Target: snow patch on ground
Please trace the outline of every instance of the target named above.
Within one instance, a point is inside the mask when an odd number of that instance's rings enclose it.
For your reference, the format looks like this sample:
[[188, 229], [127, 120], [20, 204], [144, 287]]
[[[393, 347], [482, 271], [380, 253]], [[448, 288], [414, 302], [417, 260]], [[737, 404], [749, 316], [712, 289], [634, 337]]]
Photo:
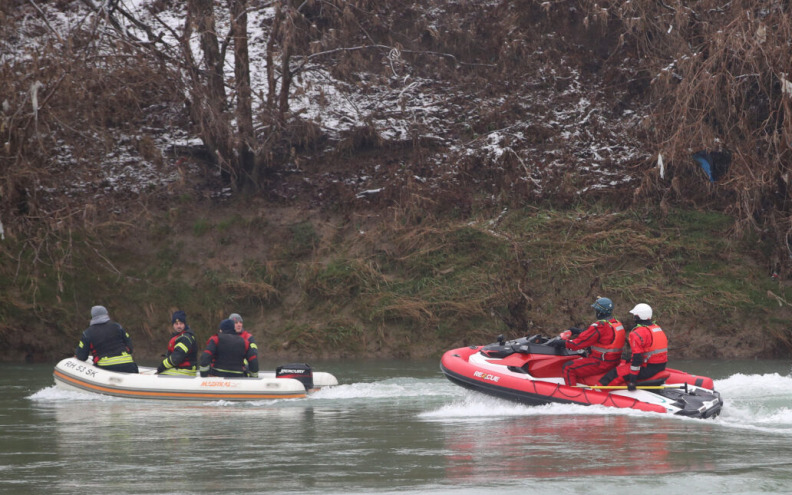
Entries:
[[[582, 77], [579, 71], [560, 59], [560, 68], [525, 75], [519, 100], [505, 95], [484, 96], [460, 93], [442, 81], [412, 76], [405, 71], [387, 78], [361, 73], [357, 84], [336, 80], [327, 66], [307, 65], [293, 81], [290, 110], [319, 126], [328, 139], [327, 151], [355, 129], [371, 127], [385, 143], [408, 143], [417, 137], [438, 144], [423, 157], [434, 172], [414, 176], [417, 181], [441, 184], [455, 179], [464, 163], [478, 163], [499, 170], [511, 159], [524, 174], [522, 181], [538, 191], [570, 170], [578, 176], [578, 194], [612, 189], [634, 181], [627, 167], [648, 157], [647, 153], [631, 146], [628, 131], [641, 123], [641, 109], [626, 108], [617, 113], [606, 107], [605, 91]], [[140, 155], [135, 137], [118, 133], [115, 147], [97, 167], [97, 176], [61, 185], [69, 195], [98, 194], [127, 191], [133, 194], [165, 186], [183, 178], [170, 156], [174, 148], [195, 146], [198, 138], [178, 129], [140, 129], [141, 134], [151, 136], [166, 161], [158, 166]], [[64, 43], [79, 30], [108, 30], [82, 2], [73, 1], [37, 5], [44, 17], [30, 9], [24, 18], [17, 38], [0, 46], [0, 63], [14, 65], [29, 60], [48, 43]], [[249, 44], [254, 104], [260, 106], [268, 90], [265, 61], [269, 25], [274, 13], [269, 2], [253, 2], [249, 17]], [[185, 15], [183, 2], [170, 2], [171, 10], [156, 10], [161, 3], [150, 0], [119, 0], [119, 5], [151, 26], [169, 47], [171, 56], [180, 56], [176, 36], [182, 32]], [[460, 140], [459, 135], [468, 135], [482, 113], [510, 105], [518, 106], [525, 118], [502, 129], [495, 129], [466, 141]], [[358, 187], [357, 198], [369, 198], [385, 189], [375, 176], [361, 172], [359, 176], [344, 178]], [[66, 144], [55, 151], [55, 161], [65, 169], [77, 159]], [[406, 65], [397, 50], [384, 57], [383, 64]], [[123, 29], [140, 39], [149, 39], [147, 34], [128, 21]], [[228, 32], [228, 13], [218, 12], [218, 33]], [[229, 51], [225, 65], [227, 80], [233, 79], [233, 58]], [[546, 81], [565, 79], [564, 90], [557, 91]], [[191, 42], [195, 58], [202, 57], [195, 34]], [[108, 44], [117, 36], [107, 32]], [[537, 131], [547, 138], [536, 139]]]

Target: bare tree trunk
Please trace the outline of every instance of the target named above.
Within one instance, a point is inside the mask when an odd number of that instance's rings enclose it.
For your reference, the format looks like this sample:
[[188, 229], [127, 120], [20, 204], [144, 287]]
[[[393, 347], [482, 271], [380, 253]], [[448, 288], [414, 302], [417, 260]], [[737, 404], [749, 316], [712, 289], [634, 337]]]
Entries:
[[[231, 160], [232, 156], [231, 134], [226, 111], [226, 97], [223, 76], [223, 62], [216, 33], [213, 0], [188, 0], [188, 14], [185, 24], [185, 35], [183, 41], [183, 50], [189, 61], [192, 82], [191, 93], [191, 115], [205, 144], [221, 169], [221, 173], [226, 180], [234, 180], [237, 174]], [[200, 37], [200, 43], [204, 56], [205, 83], [198, 66], [193, 60], [189, 44], [193, 26]]]
[[278, 109], [278, 120], [282, 127], [285, 125], [286, 115], [289, 108], [289, 92], [292, 76], [290, 69], [291, 50], [294, 36], [294, 32], [293, 17], [294, 13], [292, 7], [288, 7], [281, 25], [281, 82]]
[[247, 0], [229, 0], [231, 16], [231, 33], [233, 41], [235, 64], [235, 77], [237, 101], [236, 112], [238, 131], [236, 143], [237, 153], [237, 169], [240, 173], [238, 177], [238, 182], [244, 178], [251, 183], [254, 187], [258, 185], [258, 172], [255, 166], [254, 155], [252, 151], [255, 140], [253, 129], [252, 106], [247, 27]]
[[280, 33], [280, 28], [282, 21], [282, 2], [277, 4], [272, 26], [267, 44], [266, 57], [266, 66], [268, 87], [267, 98], [267, 109], [272, 110], [274, 106], [276, 91], [276, 85], [274, 59], [275, 45]]
[[[277, 124], [282, 129], [285, 124], [286, 117], [289, 107], [289, 93], [292, 77], [290, 69], [290, 61], [294, 39], [293, 15], [295, 13], [288, 0], [282, 0], [276, 4], [276, 10], [267, 46], [267, 78], [268, 82], [267, 109], [273, 113], [277, 112]], [[276, 77], [276, 67], [274, 62], [277, 45], [280, 45], [280, 88], [278, 88]]]

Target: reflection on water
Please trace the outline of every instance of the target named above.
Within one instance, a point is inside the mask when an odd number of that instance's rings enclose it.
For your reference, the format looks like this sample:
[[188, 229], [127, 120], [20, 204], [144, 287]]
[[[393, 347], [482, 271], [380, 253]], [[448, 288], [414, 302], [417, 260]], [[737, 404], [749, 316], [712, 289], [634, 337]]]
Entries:
[[0, 391], [6, 399], [0, 406], [0, 493], [46, 493], [50, 495], [81, 493], [323, 493], [384, 493], [409, 491], [433, 493], [576, 493], [599, 494], [676, 492], [682, 487], [692, 493], [786, 493], [792, 476], [792, 381], [786, 368], [756, 375], [735, 370], [720, 376], [715, 383], [727, 402], [722, 417], [706, 421], [603, 408], [568, 405], [529, 407], [494, 399], [453, 386], [438, 373], [436, 363], [393, 363], [338, 364], [331, 371], [343, 383], [306, 399], [239, 403], [193, 403], [127, 400], [62, 391], [52, 387], [51, 368], [6, 367], [0, 375]]
[[[100, 401], [94, 404], [84, 400], [51, 404], [42, 408], [44, 414], [53, 414], [56, 451], [66, 470], [60, 473], [55, 485], [65, 490], [83, 483], [100, 485], [110, 479], [118, 488], [135, 487], [132, 493], [192, 490], [229, 493], [240, 489], [257, 490], [262, 476], [285, 486], [291, 484], [304, 473], [308, 477], [316, 456], [306, 454], [301, 445], [319, 446], [324, 441], [314, 409], [306, 400], [298, 406], [255, 403], [220, 403], [194, 404], [150, 402], [119, 399], [115, 401]], [[103, 473], [99, 480], [94, 479], [97, 472]], [[87, 462], [74, 463], [79, 458]]]
[[[675, 421], [652, 421], [652, 429], [644, 432], [643, 418], [621, 415], [533, 416], [513, 418], [498, 422], [488, 429], [482, 429], [479, 424], [454, 423], [440, 425], [446, 439], [447, 476], [452, 479], [469, 482], [484, 482], [495, 477], [510, 477], [520, 479], [531, 477], [588, 476], [628, 476], [636, 473], [655, 474], [712, 469], [713, 463], [699, 458], [690, 459], [676, 452], [685, 452], [686, 444], [693, 441], [687, 428]], [[712, 432], [712, 425], [696, 425], [695, 432], [706, 435]]]

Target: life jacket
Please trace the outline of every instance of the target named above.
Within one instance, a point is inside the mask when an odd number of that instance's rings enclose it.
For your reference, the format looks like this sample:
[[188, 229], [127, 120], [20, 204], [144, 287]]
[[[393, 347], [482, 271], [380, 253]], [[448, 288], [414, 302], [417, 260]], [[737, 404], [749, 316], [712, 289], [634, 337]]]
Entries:
[[651, 332], [652, 340], [651, 346], [643, 352], [644, 365], [649, 364], [667, 363], [668, 361], [667, 353], [668, 341], [666, 335], [659, 325], [653, 323], [653, 324], [647, 326], [639, 327], [642, 333]]
[[[178, 346], [185, 354], [184, 360], [180, 363], [174, 365], [171, 369], [176, 370], [186, 370], [192, 372], [188, 374], [194, 375], [196, 370], [197, 356], [197, 347], [194, 335], [191, 330], [188, 328], [183, 331], [178, 333], [171, 338], [168, 345], [167, 357], [171, 356], [175, 351]], [[178, 342], [181, 338], [182, 342]]]
[[257, 349], [257, 346], [253, 337], [248, 331], [244, 330], [239, 334], [237, 335], [241, 336], [247, 343], [248, 347], [252, 347]]
[[615, 319], [608, 320], [598, 320], [608, 324], [613, 328], [614, 337], [613, 341], [606, 346], [591, 346], [591, 356], [604, 361], [617, 361], [621, 359], [622, 349], [624, 345], [626, 337], [623, 324]]
[[245, 358], [250, 345], [249, 340], [237, 334], [224, 333], [220, 333], [212, 338], [216, 338], [216, 350], [213, 361], [212, 368], [221, 372], [236, 374], [243, 376], [245, 365]]
[[[247, 331], [243, 329], [243, 331], [237, 335], [241, 336], [247, 344], [247, 348], [252, 348], [257, 350], [257, 345], [252, 335]], [[244, 368], [247, 369], [249, 364], [247, 358], [244, 361]]]
[[[131, 349], [127, 345], [128, 336], [120, 325], [111, 321], [99, 324], [91, 325], [84, 333], [84, 339], [89, 342], [89, 350], [93, 358], [93, 364], [100, 366], [110, 366], [127, 363], [134, 363], [131, 353]], [[79, 353], [77, 357], [81, 357]]]

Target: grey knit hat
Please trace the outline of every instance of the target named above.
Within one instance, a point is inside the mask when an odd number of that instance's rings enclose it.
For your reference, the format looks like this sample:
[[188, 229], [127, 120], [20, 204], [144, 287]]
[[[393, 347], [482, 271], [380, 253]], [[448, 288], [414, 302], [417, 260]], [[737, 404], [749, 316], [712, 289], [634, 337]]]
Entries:
[[91, 325], [104, 323], [110, 320], [109, 316], [108, 311], [104, 306], [99, 305], [91, 307]]
[[241, 316], [237, 313], [233, 313], [227, 318], [235, 322], [243, 322], [243, 320]]

